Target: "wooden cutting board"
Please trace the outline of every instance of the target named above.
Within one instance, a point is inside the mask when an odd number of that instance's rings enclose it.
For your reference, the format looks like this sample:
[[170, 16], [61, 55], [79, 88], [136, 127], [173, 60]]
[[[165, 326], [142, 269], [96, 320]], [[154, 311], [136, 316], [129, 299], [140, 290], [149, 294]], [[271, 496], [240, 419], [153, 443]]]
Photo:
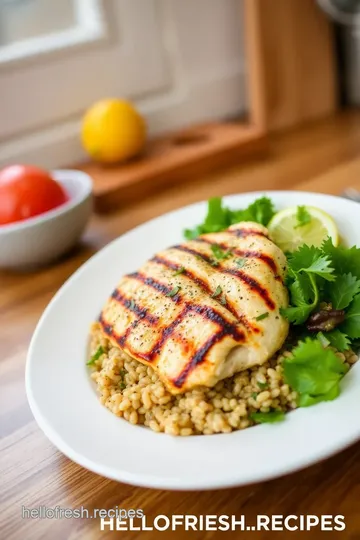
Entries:
[[150, 141], [145, 154], [137, 160], [126, 164], [113, 167], [107, 167], [93, 163], [84, 164], [80, 168], [91, 176], [93, 180], [94, 190], [95, 210], [99, 212], [106, 212], [129, 204], [159, 189], [177, 182], [189, 185], [200, 175], [212, 172], [222, 167], [241, 163], [247, 157], [263, 152], [266, 148], [266, 141], [263, 131], [254, 126], [240, 123], [214, 123], [194, 127], [189, 130]]

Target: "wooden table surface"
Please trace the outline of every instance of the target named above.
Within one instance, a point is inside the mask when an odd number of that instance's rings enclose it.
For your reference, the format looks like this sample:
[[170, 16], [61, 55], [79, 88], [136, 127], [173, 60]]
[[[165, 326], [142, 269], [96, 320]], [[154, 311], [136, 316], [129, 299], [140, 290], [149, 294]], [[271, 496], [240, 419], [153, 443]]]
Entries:
[[[146, 540], [160, 537], [160, 532], [100, 532], [98, 520], [29, 520], [20, 518], [22, 505], [33, 508], [42, 505], [74, 508], [83, 505], [90, 510], [94, 508], [141, 508], [149, 518], [162, 514], [245, 514], [251, 522], [257, 514], [345, 514], [347, 528], [343, 533], [327, 532], [327, 537], [360, 539], [360, 443], [325, 461], [300, 472], [267, 482], [235, 489], [204, 492], [170, 492], [138, 488], [108, 480], [90, 472], [73, 463], [54, 448], [37, 426], [28, 407], [24, 385], [24, 372], [26, 353], [30, 338], [41, 313], [55, 292], [72, 273], [97, 250], [114, 238], [138, 224], [167, 211], [213, 195], [264, 189], [300, 189], [338, 194], [346, 185], [360, 186], [360, 148], [360, 113], [347, 113], [337, 117], [277, 136], [272, 139], [268, 156], [192, 183], [185, 188], [174, 186], [115, 214], [100, 217], [94, 216], [80, 247], [54, 266], [29, 274], [0, 273], [0, 472], [0, 538], [21, 540], [42, 539], [62, 540], [110, 538], [117, 534], [134, 539], [140, 536]], [[179, 538], [189, 535], [195, 539], [218, 538], [220, 532], [190, 532], [172, 532], [172, 537]], [[274, 532], [239, 533], [242, 538], [269, 538]], [[309, 533], [292, 533], [291, 537], [319, 538], [317, 530]], [[276, 532], [277, 538], [288, 538], [290, 532]], [[169, 532], [161, 537], [168, 538]]]

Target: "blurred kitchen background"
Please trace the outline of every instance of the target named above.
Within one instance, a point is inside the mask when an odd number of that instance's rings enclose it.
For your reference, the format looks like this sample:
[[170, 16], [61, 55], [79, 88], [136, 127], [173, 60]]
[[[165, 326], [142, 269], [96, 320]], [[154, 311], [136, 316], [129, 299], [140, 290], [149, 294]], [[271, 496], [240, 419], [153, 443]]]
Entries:
[[[150, 137], [209, 120], [234, 118], [250, 112], [256, 101], [267, 100], [265, 107], [279, 108], [286, 105], [288, 120], [274, 121], [275, 127], [287, 127], [331, 112], [336, 108], [347, 104], [358, 105], [360, 101], [360, 35], [357, 21], [360, 17], [360, 1], [354, 0], [0, 0], [0, 166], [15, 162], [33, 163], [50, 168], [81, 162], [86, 158], [78, 136], [82, 115], [91, 104], [104, 97], [125, 97], [133, 101], [148, 122]], [[250, 62], [259, 62], [265, 53], [263, 74], [249, 72], [258, 68]], [[244, 10], [257, 12], [249, 15]]]

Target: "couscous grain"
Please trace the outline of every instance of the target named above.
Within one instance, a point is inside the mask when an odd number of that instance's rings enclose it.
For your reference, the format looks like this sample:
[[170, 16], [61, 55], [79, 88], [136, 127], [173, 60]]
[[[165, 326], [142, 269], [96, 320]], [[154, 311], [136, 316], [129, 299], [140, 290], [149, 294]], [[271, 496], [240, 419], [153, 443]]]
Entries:
[[[234, 430], [244, 429], [254, 424], [250, 416], [254, 412], [276, 410], [287, 412], [297, 407], [297, 393], [284, 382], [282, 363], [284, 357], [291, 357], [291, 352], [287, 351], [280, 352], [262, 366], [256, 366], [217, 383], [214, 388], [199, 387], [180, 395], [171, 395], [152, 368], [132, 359], [118, 348], [112, 346], [102, 333], [98, 323], [94, 323], [91, 330], [90, 352], [92, 356], [101, 346], [104, 353], [94, 362], [91, 377], [95, 382], [100, 396], [100, 402], [116, 415], [123, 418], [132, 424], [145, 425], [155, 432], [162, 432], [176, 436], [222, 433], [228, 433]], [[349, 365], [355, 363], [359, 357], [350, 350], [343, 353], [338, 353], [338, 357]]]

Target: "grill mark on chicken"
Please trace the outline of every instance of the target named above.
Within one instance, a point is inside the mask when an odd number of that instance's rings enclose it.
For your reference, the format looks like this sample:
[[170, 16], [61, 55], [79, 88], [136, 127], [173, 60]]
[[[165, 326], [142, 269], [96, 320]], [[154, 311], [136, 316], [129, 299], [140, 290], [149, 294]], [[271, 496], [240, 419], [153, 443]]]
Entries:
[[138, 316], [138, 320], [144, 319], [148, 321], [152, 325], [156, 325], [159, 321], [158, 317], [148, 313], [148, 309], [140, 306], [132, 300], [123, 295], [118, 289], [115, 289], [112, 294], [111, 297], [122, 305], [127, 309], [132, 312]]
[[[249, 276], [244, 272], [240, 270], [231, 269], [222, 267], [219, 268], [220, 264], [216, 267], [219, 272], [229, 274], [234, 276], [242, 280], [252, 291], [260, 296], [263, 300], [269, 309], [273, 311], [275, 308], [275, 302], [271, 298], [268, 291], [259, 283], [256, 279]], [[200, 258], [205, 262], [213, 267], [211, 257], [204, 254], [186, 246], [181, 245], [177, 245], [172, 247]]]
[[177, 292], [174, 296], [170, 296], [173, 290], [173, 288], [169, 287], [150, 277], [144, 275], [139, 272], [133, 272], [135, 273], [128, 274], [127, 277], [135, 279], [140, 281], [166, 296], [169, 296], [173, 301], [178, 302], [181, 300]]
[[[148, 353], [133, 353], [128, 344], [127, 347], [131, 353], [150, 363], [154, 360], [155, 356], [158, 355], [165, 343], [174, 333], [177, 327], [190, 312], [194, 312], [200, 315], [206, 319], [218, 325], [219, 329], [206, 343], [197, 350], [189, 360], [187, 364], [178, 377], [174, 378], [174, 385], [180, 388], [185, 382], [187, 377], [196, 366], [205, 361], [207, 353], [213, 345], [219, 341], [222, 337], [231, 336], [239, 342], [243, 342], [246, 337], [245, 333], [237, 328], [237, 325], [228, 321], [219, 313], [214, 309], [209, 306], [204, 306], [183, 300], [184, 308], [172, 323], [162, 330], [160, 337]], [[123, 347], [131, 330], [131, 327], [127, 329], [123, 336], [118, 336], [104, 318], [102, 314], [99, 319], [105, 333], [113, 338]], [[168, 288], [156, 280], [147, 277], [139, 273], [129, 274], [129, 277], [139, 280], [158, 291]], [[175, 297], [169, 297], [172, 301], [176, 302]]]
[[245, 238], [249, 236], [261, 236], [266, 238], [269, 239], [269, 236], [265, 233], [261, 231], [254, 229], [227, 229], [226, 232], [235, 236], [239, 238]]
[[178, 376], [172, 380], [174, 386], [180, 389], [184, 384], [188, 376], [197, 366], [205, 361], [207, 352], [226, 335], [226, 332], [220, 331], [209, 338], [205, 343], [193, 356]]
[[[190, 270], [186, 269], [181, 265], [174, 263], [163, 257], [158, 256], [154, 256], [150, 261], [162, 265], [175, 271], [177, 271], [183, 268], [181, 274], [187, 277], [198, 285], [203, 291], [212, 296], [213, 292], [210, 288], [207, 283]], [[230, 311], [235, 318], [240, 320], [243, 325], [250, 331], [255, 333], [259, 333], [260, 329], [254, 324], [247, 320], [244, 314], [240, 313], [234, 308], [229, 300], [226, 297], [224, 307], [229, 311]], [[218, 298], [214, 298], [215, 300]]]
[[246, 258], [253, 258], [258, 259], [262, 261], [273, 271], [275, 275], [275, 279], [282, 279], [278, 274], [278, 270], [275, 262], [272, 257], [266, 254], [262, 253], [258, 251], [248, 250], [244, 250], [233, 248], [225, 243], [220, 243], [214, 242], [206, 238], [199, 237], [194, 240], [197, 242], [205, 243], [211, 246], [217, 246], [225, 251], [230, 250], [234, 254]]

